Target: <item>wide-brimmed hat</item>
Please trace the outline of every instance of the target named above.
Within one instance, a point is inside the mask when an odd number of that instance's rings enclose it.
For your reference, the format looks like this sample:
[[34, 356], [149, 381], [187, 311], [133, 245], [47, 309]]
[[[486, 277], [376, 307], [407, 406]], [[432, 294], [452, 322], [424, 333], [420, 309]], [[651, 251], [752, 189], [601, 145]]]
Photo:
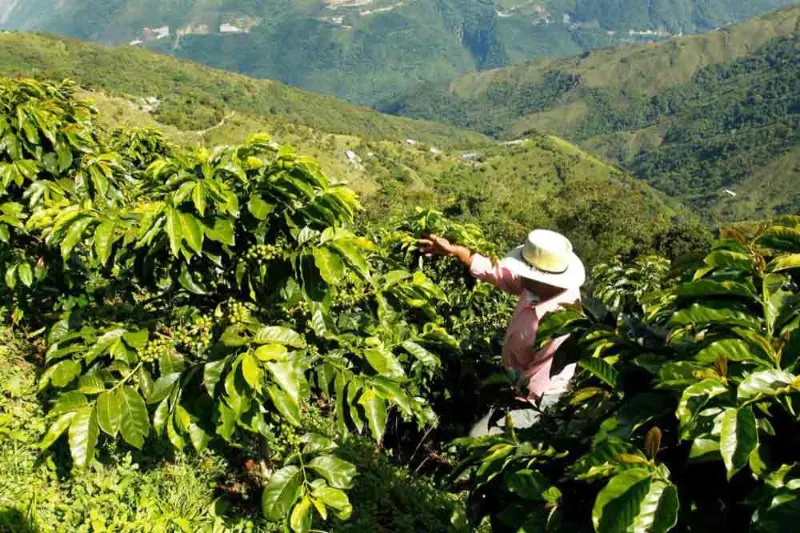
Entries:
[[549, 230], [537, 229], [528, 235], [525, 244], [508, 253], [507, 258], [512, 264], [515, 272], [522, 277], [563, 289], [578, 289], [584, 284], [586, 277], [585, 268], [579, 257], [574, 253], [572, 244], [565, 236]]

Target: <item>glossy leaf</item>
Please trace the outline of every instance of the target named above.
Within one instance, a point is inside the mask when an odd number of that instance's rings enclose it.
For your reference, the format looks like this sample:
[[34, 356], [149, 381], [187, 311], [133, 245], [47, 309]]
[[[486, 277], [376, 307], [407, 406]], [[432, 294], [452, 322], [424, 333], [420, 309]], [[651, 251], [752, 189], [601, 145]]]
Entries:
[[733, 408], [726, 409], [722, 419], [722, 425], [720, 439], [720, 451], [727, 470], [728, 479], [746, 465], [750, 455], [758, 446], [758, 440], [756, 420], [752, 408], [748, 406], [739, 409]]
[[294, 533], [308, 533], [310, 529], [312, 521], [312, 504], [309, 497], [305, 495], [300, 502], [295, 505], [291, 513], [289, 522], [291, 528]]
[[72, 420], [76, 416], [76, 412], [67, 412], [58, 417], [50, 426], [47, 432], [39, 444], [39, 448], [43, 450], [47, 449], [55, 443], [58, 439], [71, 425]]
[[326, 479], [332, 487], [340, 489], [347, 489], [352, 487], [352, 481], [357, 473], [356, 467], [350, 463], [330, 455], [317, 457], [307, 463], [307, 467], [315, 471]]
[[71, 455], [74, 463], [77, 468], [85, 468], [94, 458], [99, 432], [94, 406], [88, 406], [77, 411], [71, 421], [69, 428], [69, 442]]
[[625, 471], [612, 478], [604, 488], [599, 492], [595, 501], [592, 513], [592, 520], [596, 533], [625, 533], [632, 527], [638, 516], [652, 484], [652, 474], [650, 470], [642, 468], [638, 468]]
[[260, 329], [256, 332], [253, 338], [253, 342], [257, 344], [277, 344], [299, 348], [305, 347], [305, 341], [302, 336], [293, 330], [288, 328], [276, 326], [268, 326]]
[[300, 469], [296, 466], [286, 466], [273, 474], [263, 492], [261, 502], [263, 514], [270, 520], [276, 521], [284, 519], [288, 514], [290, 510], [299, 498], [302, 484], [302, 474]]
[[400, 380], [405, 378], [405, 371], [393, 353], [383, 348], [373, 348], [365, 351], [364, 354], [371, 367], [382, 376], [396, 380]]
[[136, 390], [127, 386], [123, 386], [120, 390], [120, 406], [122, 415], [120, 429], [120, 433], [126, 442], [137, 449], [141, 449], [144, 443], [144, 439], [149, 435], [150, 427], [149, 415], [144, 401]]

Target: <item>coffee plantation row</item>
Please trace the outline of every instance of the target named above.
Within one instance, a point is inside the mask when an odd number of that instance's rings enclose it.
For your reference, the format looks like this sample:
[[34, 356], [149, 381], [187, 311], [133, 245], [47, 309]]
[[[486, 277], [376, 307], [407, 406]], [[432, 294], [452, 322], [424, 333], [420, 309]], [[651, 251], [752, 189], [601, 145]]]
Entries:
[[66, 446], [77, 477], [110, 440], [139, 450], [158, 439], [185, 453], [244, 449], [257, 458], [263, 479], [262, 514], [296, 532], [308, 532], [359, 512], [347, 494], [359, 472], [336, 451], [352, 435], [360, 432], [399, 457], [413, 457], [435, 426], [428, 452], [439, 461], [425, 470], [447, 490], [469, 493], [468, 512], [453, 515], [452, 529], [467, 530], [486, 520], [498, 531], [664, 531], [722, 527], [728, 530], [791, 531], [799, 509], [797, 366], [800, 359], [800, 217], [725, 231], [708, 256], [684, 258], [678, 266], [653, 257], [597, 267], [585, 304], [548, 317], [540, 329], [540, 342], [569, 331], [574, 339], [559, 363], [580, 363], [573, 389], [534, 427], [476, 439], [460, 438], [480, 404], [511, 405], [513, 376], [501, 374], [495, 356], [513, 301], [469, 279], [451, 262], [420, 258], [415, 239], [429, 230], [488, 254], [497, 253], [477, 228], [451, 222], [435, 211], [421, 210], [384, 227], [366, 227], [358, 221], [359, 201], [350, 189], [326, 177], [316, 163], [259, 133], [240, 146], [187, 149], [170, 144], [156, 131], [100, 131], [91, 105], [76, 98], [71, 83], [0, 80], [0, 266], [4, 280], [0, 300], [17, 330], [44, 341], [39, 395], [49, 408], [50, 425], [40, 444], [44, 455]]

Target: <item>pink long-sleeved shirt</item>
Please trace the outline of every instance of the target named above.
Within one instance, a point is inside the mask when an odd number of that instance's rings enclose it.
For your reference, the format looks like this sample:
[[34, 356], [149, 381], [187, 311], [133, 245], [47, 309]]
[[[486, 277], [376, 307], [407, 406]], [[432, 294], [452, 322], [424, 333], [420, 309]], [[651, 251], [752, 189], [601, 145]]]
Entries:
[[495, 264], [488, 258], [475, 253], [471, 263], [470, 273], [474, 276], [520, 298], [506, 333], [502, 354], [506, 367], [519, 369], [528, 381], [529, 399], [534, 399], [546, 394], [563, 394], [575, 372], [575, 364], [568, 365], [557, 375], [551, 377], [551, 369], [555, 352], [568, 339], [569, 335], [552, 340], [539, 351], [535, 351], [536, 338], [540, 321], [546, 313], [557, 311], [565, 304], [570, 304], [580, 300], [580, 289], [571, 289], [547, 301], [538, 301], [536, 297], [524, 287], [524, 279], [513, 270], [514, 263], [505, 259]]

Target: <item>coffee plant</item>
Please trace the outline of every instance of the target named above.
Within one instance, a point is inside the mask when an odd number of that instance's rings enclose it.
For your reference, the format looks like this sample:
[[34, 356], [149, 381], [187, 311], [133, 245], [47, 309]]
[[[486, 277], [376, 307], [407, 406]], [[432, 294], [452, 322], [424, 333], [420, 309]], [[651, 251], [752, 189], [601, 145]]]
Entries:
[[358, 201], [351, 189], [325, 176], [317, 164], [259, 133], [238, 146], [188, 149], [174, 145], [153, 129], [105, 132], [95, 125], [96, 109], [75, 96], [72, 84], [0, 79], [0, 311], [22, 332], [41, 341], [40, 395], [49, 407], [49, 426], [40, 444], [43, 454], [67, 448], [75, 474], [99, 459], [107, 443], [157, 453], [162, 442], [178, 451], [244, 450], [257, 459], [263, 515], [301, 533], [334, 517], [345, 521], [355, 511], [348, 495], [359, 472], [338, 450], [350, 434], [361, 433], [409, 463], [423, 448], [417, 469], [445, 476], [454, 492], [469, 490], [468, 518], [474, 526], [488, 517], [495, 531], [667, 532], [671, 530], [792, 531], [800, 512], [800, 469], [797, 465], [800, 353], [800, 217], [789, 217], [745, 230], [726, 230], [707, 257], [672, 265], [656, 256], [598, 266], [592, 275], [591, 299], [542, 320], [538, 342], [571, 333], [554, 366], [579, 365], [571, 390], [530, 429], [515, 429], [509, 416], [504, 429], [481, 439], [459, 438], [488, 406], [512, 404], [514, 396], [499, 365], [500, 341], [516, 301], [470, 278], [456, 262], [421, 256], [415, 240], [432, 232], [494, 257], [499, 252], [475, 226], [457, 224], [435, 210], [420, 209], [384, 227], [360, 226]]
[[[93, 125], [94, 108], [74, 98], [72, 85], [6, 79], [0, 86], [1, 118], [0, 258], [4, 273], [3, 299], [18, 326], [46, 331], [45, 367], [38, 387], [51, 401], [52, 422], [40, 445], [44, 451], [66, 438], [75, 468], [90, 465], [102, 439], [117, 439], [140, 450], [148, 439], [165, 438], [178, 450], [224, 444], [235, 447], [257, 439], [269, 479], [263, 492], [262, 509], [271, 520], [287, 520], [293, 531], [309, 531], [314, 516], [348, 518], [352, 509], [346, 493], [357, 473], [354, 466], [336, 455], [336, 437], [366, 431], [380, 444], [392, 412], [420, 426], [435, 423], [435, 416], [421, 392], [421, 378], [439, 372], [438, 349], [458, 349], [458, 342], [442, 327], [437, 308], [448, 296], [421, 271], [403, 268], [402, 257], [380, 252], [382, 244], [353, 232], [353, 218], [360, 207], [352, 190], [325, 177], [315, 162], [271, 141], [266, 135], [254, 135], [242, 146], [182, 150], [150, 131], [116, 132], [106, 139]], [[320, 409], [335, 421], [336, 435], [309, 431], [304, 417], [312, 409]]]
[[596, 299], [587, 299], [582, 306], [547, 316], [540, 329], [540, 341], [566, 333], [573, 334], [574, 349], [564, 351], [562, 364], [576, 361], [581, 369], [570, 392], [531, 429], [507, 429], [500, 435], [454, 442], [467, 455], [453, 476], [472, 487], [474, 521], [488, 514], [499, 531], [533, 531], [664, 532], [672, 530], [795, 531], [800, 512], [800, 486], [797, 468], [800, 335], [800, 217], [787, 217], [759, 227], [750, 235], [734, 230], [724, 231], [711, 253], [691, 268], [670, 278], [665, 263], [647, 257], [626, 268], [618, 264], [597, 266], [593, 276]]

